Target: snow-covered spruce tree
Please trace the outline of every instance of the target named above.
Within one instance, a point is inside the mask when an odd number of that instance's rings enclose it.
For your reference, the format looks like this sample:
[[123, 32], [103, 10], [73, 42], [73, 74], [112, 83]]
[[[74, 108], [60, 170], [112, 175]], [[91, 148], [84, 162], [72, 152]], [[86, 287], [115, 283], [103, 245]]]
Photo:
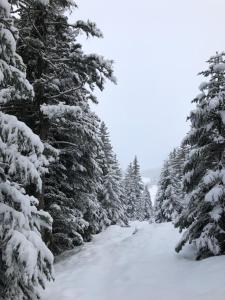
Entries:
[[[54, 219], [53, 226], [53, 235], [51, 245], [51, 249], [57, 254], [62, 252], [82, 243], [83, 241], [89, 241], [92, 234], [100, 232], [106, 226], [110, 224], [105, 210], [99, 202], [97, 197], [102, 187], [102, 174], [98, 155], [100, 147], [100, 142], [98, 134], [98, 118], [89, 109], [81, 110], [79, 106], [67, 106], [67, 114], [64, 110], [66, 105], [63, 105], [63, 118], [61, 118], [60, 105], [54, 106], [45, 107], [44, 111], [54, 123], [60, 125], [54, 130], [54, 139], [60, 142], [63, 140], [61, 145], [59, 162], [50, 168], [50, 173], [46, 180], [46, 209], [50, 212]], [[55, 112], [51, 113], [52, 108]]]
[[125, 200], [127, 208], [127, 215], [130, 221], [131, 220], [142, 220], [143, 218], [142, 204], [142, 195], [144, 187], [141, 177], [140, 172], [140, 167], [136, 155], [133, 162], [134, 163], [129, 164], [127, 171], [125, 175], [124, 184], [126, 200]]
[[[50, 121], [59, 125], [55, 135], [60, 141], [63, 134], [63, 141], [68, 141], [68, 145], [65, 143], [61, 146], [59, 159], [55, 164], [51, 166], [45, 180], [45, 207], [50, 213], [53, 218], [53, 229], [50, 247], [54, 254], [59, 254], [66, 250], [72, 249], [75, 246], [82, 244], [84, 239], [89, 241], [90, 235], [87, 238], [85, 234], [89, 227], [89, 223], [85, 220], [82, 212], [78, 207], [79, 203], [76, 198], [79, 190], [80, 194], [84, 188], [81, 184], [81, 182], [86, 183], [82, 181], [85, 171], [81, 164], [77, 160], [77, 152], [80, 153], [78, 140], [75, 144], [76, 139], [80, 137], [81, 133], [78, 132], [77, 127], [79, 120], [83, 121], [84, 116], [81, 117], [81, 112], [79, 107], [69, 106], [67, 108], [67, 113], [65, 113], [65, 108], [64, 104], [61, 112], [60, 107], [62, 105], [56, 105], [53, 112], [51, 113], [53, 107], [46, 106], [42, 113], [48, 115]], [[96, 146], [85, 142], [86, 151], [90, 150], [89, 146], [93, 148]], [[79, 185], [74, 182], [78, 176], [79, 171], [80, 169], [79, 181]], [[88, 127], [81, 126], [80, 129], [88, 131]], [[71, 130], [64, 130], [69, 126]], [[76, 122], [73, 121], [76, 116]], [[69, 145], [73, 143], [72, 147]]]
[[169, 170], [169, 163], [167, 159], [164, 163], [160, 176], [159, 182], [158, 185], [158, 190], [156, 196], [154, 207], [154, 215], [155, 221], [156, 223], [169, 222], [171, 221], [171, 215], [169, 214], [170, 215], [165, 214], [163, 207], [165, 201], [169, 200], [166, 196], [166, 191], [171, 184], [171, 180]]
[[66, 249], [70, 249], [84, 240], [90, 240], [91, 234], [101, 231], [104, 226], [108, 224], [104, 210], [98, 201], [97, 194], [101, 186], [101, 172], [98, 160], [98, 149], [100, 145], [98, 134], [98, 119], [89, 106], [90, 101], [98, 103], [93, 91], [97, 88], [103, 90], [106, 79], [114, 80], [111, 62], [96, 54], [85, 54], [77, 39], [80, 33], [84, 33], [89, 37], [103, 37], [101, 33], [93, 22], [78, 21], [70, 25], [67, 18], [64, 14], [65, 9], [74, 7], [73, 1], [62, 0], [38, 1], [28, 1], [20, 6], [20, 17], [17, 21], [21, 32], [21, 38], [19, 42], [19, 50], [27, 66], [27, 77], [33, 85], [35, 92], [33, 115], [29, 113], [23, 119], [39, 134], [43, 141], [49, 143], [58, 149], [60, 156], [58, 162], [51, 166], [45, 184], [45, 191], [46, 195], [44, 206], [54, 217], [53, 234], [51, 245], [52, 250], [57, 254]]
[[186, 152], [186, 148], [182, 147], [178, 147], [172, 151], [169, 155], [168, 159], [165, 163], [162, 171], [159, 183], [159, 187], [158, 192], [156, 196], [155, 209], [155, 216], [156, 222], [167, 222], [174, 221], [180, 214], [182, 210], [184, 205], [183, 200], [184, 195], [183, 190], [183, 176], [184, 160]]
[[141, 208], [142, 220], [146, 220], [150, 222], [153, 222], [154, 220], [153, 206], [152, 205], [151, 196], [147, 185], [145, 185], [144, 190], [142, 196], [142, 206]]
[[126, 212], [126, 199], [124, 187], [123, 180], [123, 174], [118, 160], [116, 154], [114, 156], [114, 162], [113, 167], [115, 175], [115, 176], [117, 179], [117, 183], [118, 191], [120, 202], [121, 208], [119, 217], [120, 219], [120, 221], [119, 221], [121, 225], [128, 225], [128, 218]]
[[197, 250], [197, 260], [214, 255], [225, 254], [225, 212], [224, 208], [225, 200], [225, 182], [224, 178], [225, 170], [225, 155], [224, 157], [225, 142], [225, 53], [215, 55], [209, 59], [209, 69], [199, 74], [201, 74], [209, 79], [200, 85], [201, 94], [192, 101], [196, 103], [196, 109], [190, 113], [191, 129], [185, 139], [184, 143], [190, 145], [191, 149], [185, 165], [184, 187], [186, 194], [186, 198], [187, 206], [184, 210], [176, 225], [181, 230], [186, 229], [180, 242], [176, 247], [176, 251], [180, 251], [187, 242], [194, 244]]
[[167, 216], [168, 220], [171, 219], [172, 221], [176, 219], [179, 214], [181, 213], [183, 204], [182, 178], [183, 178], [183, 163], [181, 153], [182, 155], [181, 149], [177, 148], [176, 147], [169, 155], [168, 163], [169, 177], [169, 184], [166, 190], [165, 191], [165, 198], [163, 202], [162, 209], [164, 211], [164, 215]]
[[189, 150], [190, 152], [190, 147], [187, 145], [181, 144], [181, 146], [175, 149], [171, 159], [170, 162], [171, 177], [172, 181], [174, 200], [174, 208], [175, 212], [174, 217], [175, 215], [174, 221], [178, 215], [179, 218], [179, 216], [186, 205], [184, 198], [185, 198], [185, 194], [183, 186], [184, 170], [185, 162], [188, 156]]
[[[30, 119], [32, 126], [44, 140], [49, 139], [49, 132], [50, 128], [53, 124], [43, 115], [42, 106], [47, 106], [60, 104], [61, 113], [63, 108], [62, 104], [79, 106], [83, 109], [87, 109], [90, 100], [97, 104], [97, 100], [93, 92], [96, 87], [103, 91], [106, 78], [114, 81], [112, 66], [112, 61], [106, 60], [103, 57], [96, 54], [85, 54], [80, 43], [77, 40], [80, 34], [100, 38], [103, 36], [95, 24], [89, 21], [88, 22], [78, 21], [72, 24], [68, 23], [68, 19], [64, 14], [65, 10], [72, 9], [75, 5], [74, 1], [68, 0], [54, 0], [38, 1], [27, 0], [26, 3], [22, 3], [20, 7], [20, 18], [16, 21], [20, 30], [20, 38], [18, 44], [18, 49], [27, 67], [27, 78], [33, 85], [35, 93], [35, 112]], [[29, 116], [27, 116], [27, 122], [29, 122]]]
[[130, 220], [134, 219], [134, 217], [136, 209], [135, 205], [136, 201], [133, 184], [133, 168], [132, 163], [130, 163], [127, 168], [124, 178], [123, 185], [124, 185], [125, 197], [126, 217]]
[[[37, 199], [30, 193], [32, 191], [37, 193], [41, 191], [42, 185], [40, 174], [45, 171], [47, 161], [43, 154], [44, 147], [39, 138], [23, 123], [18, 121], [16, 117], [0, 112], [0, 298], [3, 300], [30, 300], [39, 299], [39, 286], [45, 287], [46, 280], [52, 280], [52, 272], [53, 256], [42, 240], [40, 233], [43, 228], [51, 228], [51, 218], [46, 212], [37, 210], [38, 203]], [[15, 38], [17, 35], [17, 31], [13, 24], [10, 12], [10, 6], [7, 0], [0, 0], [0, 100], [0, 105], [6, 104], [12, 100], [22, 102], [26, 105], [33, 98], [33, 92], [32, 87], [26, 79], [25, 68], [20, 57], [16, 54], [16, 45]]]
[[136, 199], [136, 219], [140, 220], [144, 220], [143, 219], [145, 213], [146, 212], [142, 210], [142, 195], [144, 188], [144, 184], [143, 184], [140, 172], [140, 166], [138, 162], [137, 156], [135, 156], [133, 163], [133, 179], [134, 183], [133, 185], [134, 187], [134, 191]]
[[124, 198], [124, 192], [122, 184], [122, 176], [117, 159], [113, 151], [110, 140], [108, 130], [104, 122], [102, 122], [100, 127], [99, 134], [102, 145], [100, 155], [100, 166], [102, 170], [102, 188], [99, 194], [99, 200], [106, 212], [111, 224], [119, 224], [123, 225], [127, 224], [127, 219], [125, 215]]

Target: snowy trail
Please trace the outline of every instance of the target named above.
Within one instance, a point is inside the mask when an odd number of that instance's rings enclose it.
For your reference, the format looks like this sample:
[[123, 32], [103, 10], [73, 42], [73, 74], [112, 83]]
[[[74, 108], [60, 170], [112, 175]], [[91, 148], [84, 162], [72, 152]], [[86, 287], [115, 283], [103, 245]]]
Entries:
[[[182, 254], [178, 255], [174, 252], [174, 247], [180, 236], [171, 224], [149, 224], [145, 222], [141, 223], [136, 222], [129, 228], [121, 228], [117, 226], [112, 226], [105, 231], [94, 238], [94, 241], [82, 247], [79, 252], [56, 264], [56, 280], [45, 292], [43, 296], [43, 300], [163, 300], [225, 300], [225, 257], [215, 257], [203, 261], [197, 262], [192, 259], [190, 249], [186, 249]], [[132, 234], [136, 226], [138, 229], [137, 234]]]

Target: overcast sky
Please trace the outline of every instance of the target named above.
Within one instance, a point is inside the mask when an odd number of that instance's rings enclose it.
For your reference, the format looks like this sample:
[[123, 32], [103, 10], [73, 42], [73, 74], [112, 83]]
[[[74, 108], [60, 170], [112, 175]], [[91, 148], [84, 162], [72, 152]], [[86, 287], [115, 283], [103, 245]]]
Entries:
[[202, 79], [196, 74], [206, 67], [205, 61], [217, 51], [225, 50], [225, 0], [116, 0], [112, 1], [102, 0], [78, 0], [79, 8], [72, 14], [72, 19], [88, 19], [95, 21], [104, 34], [104, 39], [89, 40], [84, 42], [85, 50], [89, 52], [95, 52], [115, 61], [115, 74], [118, 80], [118, 85], [107, 84], [105, 91], [100, 96], [100, 104], [95, 109], [109, 127], [112, 143], [121, 163], [123, 168], [132, 160], [134, 155], [138, 156], [142, 169], [147, 169], [161, 166], [163, 161], [173, 147], [178, 146], [188, 129], [186, 118], [192, 107], [190, 103], [192, 99], [198, 93], [198, 87]]

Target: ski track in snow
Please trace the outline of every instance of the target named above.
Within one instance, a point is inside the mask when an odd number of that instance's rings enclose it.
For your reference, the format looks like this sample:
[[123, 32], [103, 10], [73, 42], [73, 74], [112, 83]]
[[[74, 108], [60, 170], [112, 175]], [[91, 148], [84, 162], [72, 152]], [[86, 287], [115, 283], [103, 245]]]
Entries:
[[43, 300], [163, 300], [225, 300], [225, 256], [211, 258], [201, 261], [195, 261], [193, 258], [193, 250], [188, 247], [179, 255], [174, 252], [174, 248], [179, 238], [179, 234], [170, 223], [158, 224], [149, 224], [146, 222], [133, 222], [130, 228], [122, 228], [118, 226], [112, 226], [102, 233], [95, 236], [93, 241], [82, 246], [76, 249], [76, 253], [64, 258], [56, 264], [56, 279], [43, 294]]

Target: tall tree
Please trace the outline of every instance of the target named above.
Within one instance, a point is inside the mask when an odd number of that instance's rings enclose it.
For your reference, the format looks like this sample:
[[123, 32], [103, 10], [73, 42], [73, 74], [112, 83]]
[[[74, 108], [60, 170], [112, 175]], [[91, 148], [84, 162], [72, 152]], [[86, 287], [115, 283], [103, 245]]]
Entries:
[[[44, 147], [39, 138], [23, 123], [18, 121], [16, 117], [0, 112], [0, 224], [0, 298], [4, 300], [17, 299], [26, 299], [28, 300], [39, 299], [39, 286], [45, 287], [45, 282], [52, 279], [52, 272], [53, 256], [42, 240], [40, 232], [45, 228], [51, 229], [51, 218], [46, 212], [37, 210], [38, 201], [33, 195], [40, 193], [42, 186], [41, 173], [44, 172], [47, 165], [47, 159], [43, 155]], [[0, 80], [0, 105], [6, 105], [13, 100], [16, 103], [23, 103], [24, 107], [32, 100], [33, 94], [32, 87], [26, 79], [25, 67], [21, 59], [16, 52], [16, 43], [15, 38], [18, 33], [14, 26], [10, 13], [10, 6], [7, 0], [2, 0], [0, 3]]]
[[101, 149], [100, 160], [100, 164], [102, 171], [102, 188], [99, 195], [100, 202], [102, 203], [103, 207], [107, 213], [108, 218], [111, 224], [116, 224], [118, 223], [123, 225], [127, 223], [127, 219], [125, 215], [124, 198], [124, 192], [122, 184], [122, 176], [117, 159], [114, 153], [109, 136], [108, 130], [104, 122], [102, 122], [100, 128], [100, 136], [102, 148]]
[[107, 217], [97, 198], [98, 192], [101, 186], [101, 172], [98, 160], [98, 151], [100, 144], [98, 133], [98, 117], [90, 110], [90, 102], [98, 103], [94, 93], [97, 88], [103, 91], [106, 78], [115, 82], [112, 67], [112, 62], [96, 54], [85, 54], [81, 45], [77, 40], [79, 35], [84, 33], [89, 37], [101, 38], [103, 35], [94, 23], [80, 21], [70, 24], [64, 13], [66, 9], [71, 9], [76, 6], [73, 1], [65, 0], [35, 1], [29, 0], [25, 2], [19, 2], [20, 16], [17, 21], [20, 30], [19, 51], [27, 66], [27, 77], [33, 85], [35, 93], [34, 103], [30, 110], [18, 118], [23, 120], [40, 136], [42, 140], [58, 149], [59, 153], [59, 159], [55, 164], [50, 166], [49, 174], [45, 180], [45, 189], [42, 193], [46, 195], [41, 203], [54, 217], [53, 232], [51, 247], [56, 254], [60, 253], [64, 250], [70, 249], [84, 240], [90, 240], [91, 234], [99, 232], [107, 223]]
[[181, 230], [186, 229], [179, 244], [177, 245], [176, 250], [180, 251], [187, 242], [194, 244], [197, 249], [197, 258], [199, 259], [214, 255], [225, 254], [225, 215], [224, 204], [225, 194], [224, 181], [225, 163], [224, 159], [225, 139], [225, 53], [215, 55], [208, 60], [209, 68], [201, 74], [209, 80], [200, 85], [201, 94], [196, 97], [193, 101], [196, 105], [196, 109], [192, 111], [189, 117], [191, 124], [191, 129], [184, 141], [191, 149], [185, 164], [184, 188], [186, 193], [186, 198], [187, 206], [176, 224]]

